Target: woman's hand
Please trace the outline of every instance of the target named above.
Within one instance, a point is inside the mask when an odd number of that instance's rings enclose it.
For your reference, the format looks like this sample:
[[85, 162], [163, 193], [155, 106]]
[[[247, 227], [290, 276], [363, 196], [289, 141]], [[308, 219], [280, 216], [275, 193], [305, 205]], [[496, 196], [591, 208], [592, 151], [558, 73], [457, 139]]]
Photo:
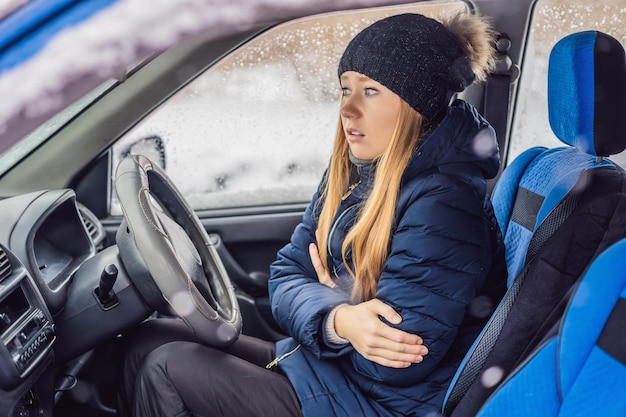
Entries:
[[399, 314], [391, 307], [379, 300], [374, 299], [355, 305], [344, 305], [337, 310], [334, 321], [336, 334], [348, 340], [357, 351], [367, 359], [380, 365], [395, 368], [405, 368], [414, 363], [420, 363], [428, 352], [421, 337], [392, 327], [380, 320], [379, 316], [394, 324], [399, 324], [402, 320]]
[[[340, 307], [335, 314], [334, 324], [337, 335], [349, 341], [356, 350], [367, 359], [380, 365], [395, 368], [405, 368], [414, 363], [420, 363], [429, 350], [423, 345], [423, 340], [419, 336], [391, 327], [380, 320], [379, 316], [394, 324], [399, 324], [402, 320], [399, 314], [391, 307], [379, 300], [375, 299], [355, 305], [345, 305]], [[328, 271], [323, 267], [316, 244], [312, 242], [309, 246], [309, 254], [317, 275], [319, 282], [331, 288], [337, 287]]]
[[314, 242], [309, 245], [309, 252], [311, 260], [317, 274], [319, 282], [331, 288], [335, 288], [336, 286], [329, 273], [322, 264], [317, 246]]

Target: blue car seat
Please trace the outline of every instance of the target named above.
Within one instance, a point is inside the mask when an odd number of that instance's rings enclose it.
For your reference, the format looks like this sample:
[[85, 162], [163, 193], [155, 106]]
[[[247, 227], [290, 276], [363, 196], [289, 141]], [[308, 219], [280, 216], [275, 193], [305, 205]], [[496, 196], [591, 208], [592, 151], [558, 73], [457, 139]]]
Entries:
[[578, 286], [566, 309], [563, 319], [542, 344], [528, 359], [523, 366], [518, 367], [489, 399], [478, 413], [478, 417], [555, 416], [626, 416], [626, 287], [626, 269], [623, 264], [626, 253], [626, 240], [621, 240], [603, 253], [594, 261]]
[[610, 245], [626, 236], [626, 175], [623, 169], [604, 157], [621, 152], [626, 146], [626, 65], [624, 49], [617, 40], [601, 32], [587, 31], [567, 36], [555, 45], [550, 56], [548, 76], [548, 107], [550, 124], [554, 133], [566, 146], [550, 149], [535, 147], [524, 152], [505, 169], [494, 191], [492, 200], [505, 242], [508, 273], [508, 291], [461, 364], [448, 390], [442, 411], [445, 416], [474, 416], [488, 397], [519, 362], [542, 340], [554, 323], [560, 319], [572, 287], [595, 257]]

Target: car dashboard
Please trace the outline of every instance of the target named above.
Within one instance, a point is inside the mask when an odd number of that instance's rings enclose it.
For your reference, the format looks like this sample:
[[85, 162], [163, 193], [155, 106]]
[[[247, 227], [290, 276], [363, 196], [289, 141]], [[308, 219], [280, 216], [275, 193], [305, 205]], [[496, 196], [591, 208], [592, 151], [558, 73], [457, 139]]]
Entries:
[[[115, 244], [105, 248], [105, 232], [97, 217], [77, 201], [73, 189], [41, 191], [1, 200], [0, 211], [2, 218], [0, 225], [0, 340], [0, 387], [7, 395], [0, 398], [0, 410], [13, 409], [14, 415], [29, 415], [29, 404], [36, 400], [38, 410], [53, 410], [53, 393], [58, 391], [59, 379], [56, 368], [87, 352], [101, 341], [115, 334], [123, 327], [139, 321], [149, 312], [132, 286], [123, 268]], [[102, 271], [111, 263], [120, 270], [114, 289], [124, 305], [111, 311], [102, 308], [93, 292], [98, 286]], [[94, 322], [104, 324], [95, 327]]]
[[0, 281], [0, 331], [2, 342], [0, 349], [0, 387], [4, 390], [15, 389], [33, 370], [37, 365], [45, 361], [51, 349], [55, 339], [55, 334], [51, 316], [26, 269], [15, 256], [4, 247], [0, 246], [0, 260], [2, 264], [2, 281]]

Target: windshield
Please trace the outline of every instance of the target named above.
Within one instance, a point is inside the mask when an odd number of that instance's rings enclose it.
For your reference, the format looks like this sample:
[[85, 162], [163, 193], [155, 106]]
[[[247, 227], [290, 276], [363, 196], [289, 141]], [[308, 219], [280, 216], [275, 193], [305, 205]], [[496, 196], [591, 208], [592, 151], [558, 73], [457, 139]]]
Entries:
[[31, 152], [46, 140], [52, 136], [63, 126], [100, 97], [119, 81], [110, 79], [101, 84], [78, 100], [49, 119], [31, 133], [0, 155], [0, 176]]

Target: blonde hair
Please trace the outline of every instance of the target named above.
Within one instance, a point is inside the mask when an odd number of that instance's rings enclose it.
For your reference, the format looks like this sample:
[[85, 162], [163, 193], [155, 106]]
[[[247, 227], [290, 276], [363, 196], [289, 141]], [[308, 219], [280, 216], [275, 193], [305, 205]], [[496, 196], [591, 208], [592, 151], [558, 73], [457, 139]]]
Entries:
[[[422, 129], [423, 117], [405, 102], [401, 100], [401, 109], [391, 141], [384, 152], [376, 161], [376, 172], [372, 189], [365, 203], [358, 214], [356, 223], [347, 234], [342, 246], [342, 257], [344, 264], [355, 282], [351, 297], [355, 302], [366, 301], [375, 297], [377, 284], [383, 269], [388, 254], [395, 217], [395, 213], [402, 175], [423, 134]], [[350, 172], [352, 165], [349, 159], [349, 148], [340, 117], [333, 152], [323, 188], [322, 197], [323, 204], [318, 224], [317, 243], [322, 263], [327, 270], [327, 238], [334, 216], [349, 185]], [[346, 261], [347, 251], [351, 251], [353, 267]]]

